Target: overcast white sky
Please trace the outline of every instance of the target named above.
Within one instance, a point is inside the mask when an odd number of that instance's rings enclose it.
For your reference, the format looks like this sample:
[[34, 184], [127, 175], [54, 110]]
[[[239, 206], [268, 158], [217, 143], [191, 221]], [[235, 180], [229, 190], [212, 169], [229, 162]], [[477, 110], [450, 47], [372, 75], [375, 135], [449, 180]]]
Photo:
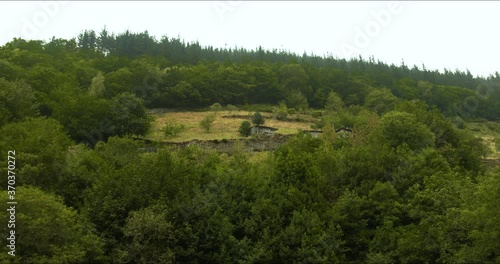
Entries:
[[423, 62], [428, 69], [470, 70], [472, 74], [486, 76], [500, 70], [500, 2], [430, 2], [411, 2], [407, 1], [395, 2], [289, 1], [270, 2], [266, 1], [251, 2], [247, 1], [182, 2], [168, 1], [136, 2], [101, 1], [69, 2], [0, 2], [0, 46], [15, 37], [46, 40], [53, 36], [69, 39], [75, 37], [86, 28], [99, 32], [105, 25], [111, 32], [120, 33], [128, 29], [134, 32], [141, 32], [145, 30], [159, 39], [164, 35], [171, 37], [181, 36], [187, 42], [198, 40], [201, 45], [210, 45], [216, 47], [243, 47], [254, 50], [259, 45], [266, 49], [285, 49], [300, 54], [304, 52], [320, 55], [329, 54], [342, 58], [361, 55], [365, 58], [372, 56], [385, 62], [399, 64], [403, 59], [410, 67], [415, 64], [420, 67]]

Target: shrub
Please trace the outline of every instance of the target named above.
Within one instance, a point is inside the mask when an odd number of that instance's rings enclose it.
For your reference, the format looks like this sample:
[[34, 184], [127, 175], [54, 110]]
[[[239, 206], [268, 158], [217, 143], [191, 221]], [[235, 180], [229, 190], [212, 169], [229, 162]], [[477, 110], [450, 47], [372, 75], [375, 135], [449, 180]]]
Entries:
[[255, 112], [252, 118], [252, 123], [258, 126], [263, 125], [265, 122], [264, 117], [259, 113], [261, 112]]
[[311, 117], [317, 118], [321, 118], [323, 113], [321, 112], [323, 111], [312, 111], [311, 115], [313, 116]]
[[186, 130], [186, 126], [183, 124], [177, 124], [173, 122], [167, 122], [163, 128], [162, 130], [166, 138], [175, 137]]
[[234, 112], [238, 111], [238, 108], [235, 106], [231, 104], [227, 104], [229, 105], [226, 105], [226, 111], [227, 109], [230, 113], [231, 114]]
[[276, 108], [274, 112], [275, 116], [276, 119], [279, 120], [283, 121], [288, 119], [288, 109], [285, 103], [283, 102], [281, 102], [278, 108]]
[[240, 126], [238, 131], [241, 136], [248, 137], [250, 135], [251, 131], [251, 125], [249, 121], [243, 121]]
[[215, 113], [219, 112], [222, 108], [221, 104], [219, 103], [215, 103], [210, 106], [210, 110], [214, 112]]
[[200, 127], [207, 133], [209, 133], [212, 127], [214, 122], [215, 122], [216, 117], [215, 113], [208, 113], [200, 122]]

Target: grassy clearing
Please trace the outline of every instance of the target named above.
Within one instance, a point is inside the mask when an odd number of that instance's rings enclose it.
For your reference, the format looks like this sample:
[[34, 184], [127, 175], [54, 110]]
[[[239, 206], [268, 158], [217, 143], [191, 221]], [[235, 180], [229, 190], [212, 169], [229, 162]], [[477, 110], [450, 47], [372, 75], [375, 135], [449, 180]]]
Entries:
[[500, 159], [500, 123], [488, 121], [482, 122], [468, 122], [466, 126], [468, 130], [469, 130], [473, 133], [478, 137], [483, 139], [483, 141], [490, 150], [490, 152], [487, 156], [487, 158], [494, 159]]
[[[156, 117], [156, 121], [153, 125], [152, 131], [148, 137], [150, 139], [159, 141], [180, 142], [196, 139], [202, 140], [227, 139], [237, 139], [242, 137], [238, 133], [238, 129], [242, 121], [246, 120], [250, 121], [254, 111], [221, 111], [217, 112], [216, 120], [210, 133], [205, 133], [198, 123], [211, 111], [177, 111], [152, 114]], [[486, 157], [493, 159], [500, 159], [500, 123], [485, 121], [483, 122], [468, 122], [466, 128], [476, 135], [476, 137], [482, 138], [484, 142], [491, 151]], [[280, 129], [275, 133], [284, 134], [294, 134], [302, 130], [310, 129], [312, 124], [319, 120], [309, 115], [295, 115], [290, 118], [301, 121], [282, 121], [274, 119], [271, 113], [262, 112], [261, 114], [265, 117], [265, 126], [270, 126]], [[186, 129], [176, 137], [166, 139], [162, 131], [162, 129], [167, 122], [172, 122], [185, 125]]]
[[[204, 140], [223, 139], [234, 139], [241, 138], [238, 133], [238, 129], [242, 122], [246, 120], [251, 121], [251, 117], [254, 112], [244, 111], [221, 111], [217, 112], [216, 120], [212, 128], [210, 133], [205, 133], [198, 123], [210, 112], [206, 111], [202, 112], [198, 111], [185, 111], [161, 113], [154, 114], [156, 121], [153, 126], [152, 131], [148, 137], [150, 139], [160, 141], [179, 142], [188, 141], [194, 139]], [[271, 113], [261, 113], [265, 118], [265, 126], [270, 126], [280, 129], [275, 133], [284, 134], [293, 134], [303, 130], [309, 129], [316, 119], [308, 115], [298, 115], [294, 117], [304, 121], [300, 122], [292, 121], [282, 121], [273, 119]], [[186, 130], [174, 138], [165, 139], [162, 129], [167, 122], [172, 122], [185, 125]]]

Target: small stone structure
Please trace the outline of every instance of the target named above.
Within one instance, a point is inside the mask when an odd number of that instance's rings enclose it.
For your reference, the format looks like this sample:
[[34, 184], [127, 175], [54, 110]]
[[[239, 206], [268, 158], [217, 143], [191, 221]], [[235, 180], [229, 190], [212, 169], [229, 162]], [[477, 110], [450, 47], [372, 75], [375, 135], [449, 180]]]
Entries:
[[309, 134], [314, 138], [318, 138], [323, 132], [322, 130], [303, 130], [303, 132]]
[[252, 126], [250, 131], [252, 136], [253, 135], [267, 134], [271, 135], [274, 134], [275, 131], [279, 129], [271, 127], [263, 126]]
[[338, 133], [350, 133], [353, 131], [348, 127], [341, 127], [343, 128], [336, 129], [335, 132]]

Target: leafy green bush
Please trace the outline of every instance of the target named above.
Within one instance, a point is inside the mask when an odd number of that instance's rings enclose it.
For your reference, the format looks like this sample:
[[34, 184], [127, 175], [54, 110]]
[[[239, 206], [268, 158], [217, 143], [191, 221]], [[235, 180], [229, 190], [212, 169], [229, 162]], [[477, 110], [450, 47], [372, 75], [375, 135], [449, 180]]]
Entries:
[[486, 125], [487, 128], [491, 130], [496, 132], [500, 132], [500, 128], [498, 124], [499, 123], [491, 122], [487, 122]]
[[215, 103], [210, 106], [210, 110], [214, 112], [215, 113], [216, 113], [221, 110], [222, 110], [222, 107], [220, 103]]
[[251, 131], [251, 125], [249, 121], [243, 121], [240, 126], [238, 131], [241, 136], [248, 137], [250, 135]]
[[214, 122], [215, 122], [216, 117], [215, 113], [209, 113], [211, 114], [207, 114], [199, 123], [201, 128], [207, 133], [209, 133], [212, 127]]
[[177, 137], [178, 135], [186, 130], [186, 126], [183, 124], [179, 124], [172, 122], [167, 122], [163, 128], [162, 130], [166, 138]]
[[311, 115], [315, 118], [321, 118], [323, 113], [321, 112], [323, 111], [312, 111]]
[[274, 108], [276, 109], [272, 112], [274, 113], [274, 117], [278, 120], [279, 120], [283, 121], [288, 119], [288, 109], [285, 103], [283, 102], [281, 102], [279, 106], [280, 107]]
[[238, 108], [235, 106], [231, 104], [227, 104], [229, 105], [225, 105], [227, 106], [225, 107], [227, 111], [231, 112], [229, 113], [232, 114], [234, 112], [238, 111]]
[[252, 123], [258, 126], [263, 125], [265, 123], [265, 119], [264, 118], [260, 113], [261, 112], [258, 112], [254, 113], [254, 114], [252, 118]]

